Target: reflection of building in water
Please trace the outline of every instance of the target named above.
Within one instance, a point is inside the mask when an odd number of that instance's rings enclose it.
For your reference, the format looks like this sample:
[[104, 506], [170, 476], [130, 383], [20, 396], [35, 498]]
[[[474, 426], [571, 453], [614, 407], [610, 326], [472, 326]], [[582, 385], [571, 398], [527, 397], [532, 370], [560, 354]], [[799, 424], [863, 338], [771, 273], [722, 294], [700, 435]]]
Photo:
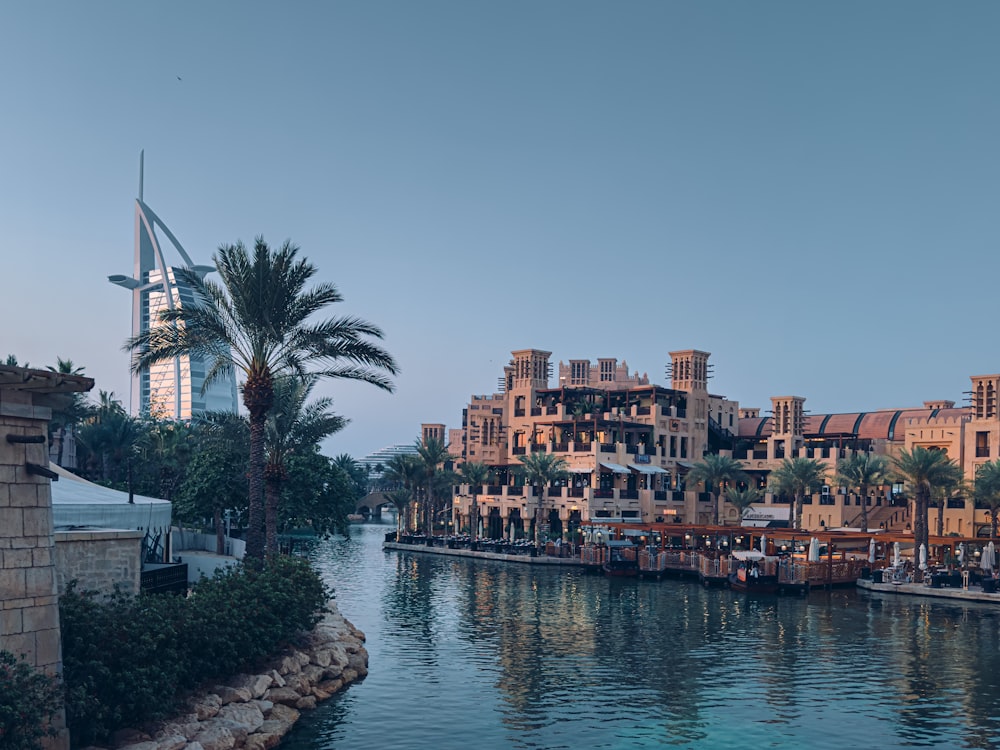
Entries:
[[[133, 276], [109, 275], [109, 281], [132, 291], [132, 336], [140, 334], [160, 324], [159, 315], [162, 310], [181, 308], [195, 304], [194, 292], [181, 273], [181, 269], [200, 278], [215, 269], [211, 266], [195, 265], [173, 234], [142, 199], [142, 163], [140, 159], [140, 186], [135, 211], [135, 251]], [[221, 376], [203, 390], [209, 362], [201, 355], [185, 355], [155, 365], [132, 376], [130, 409], [133, 414], [145, 414], [168, 419], [186, 419], [205, 411], [237, 411], [237, 394], [234, 375]], [[158, 226], [182, 259], [183, 266], [169, 266], [156, 230]]]

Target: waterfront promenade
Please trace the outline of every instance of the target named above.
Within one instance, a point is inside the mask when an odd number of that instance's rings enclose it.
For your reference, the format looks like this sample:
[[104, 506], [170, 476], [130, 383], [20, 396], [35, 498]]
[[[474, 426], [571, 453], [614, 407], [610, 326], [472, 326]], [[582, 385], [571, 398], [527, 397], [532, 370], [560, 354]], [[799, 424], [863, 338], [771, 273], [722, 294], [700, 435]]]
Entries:
[[875, 592], [893, 594], [904, 596], [917, 596], [966, 601], [970, 601], [1000, 604], [1000, 592], [988, 593], [983, 591], [982, 587], [978, 585], [971, 585], [967, 588], [963, 587], [933, 587], [925, 583], [900, 582], [886, 583], [880, 583], [861, 578], [857, 582], [857, 586], [862, 589]]

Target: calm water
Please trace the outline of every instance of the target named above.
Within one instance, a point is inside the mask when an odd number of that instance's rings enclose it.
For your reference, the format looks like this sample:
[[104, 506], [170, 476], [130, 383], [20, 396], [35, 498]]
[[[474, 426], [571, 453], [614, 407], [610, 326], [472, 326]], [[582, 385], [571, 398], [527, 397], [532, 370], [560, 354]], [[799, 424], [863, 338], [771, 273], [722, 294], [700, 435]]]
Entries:
[[353, 538], [329, 541], [316, 551], [315, 559], [335, 589], [341, 612], [367, 633], [371, 675], [301, 720], [283, 746], [299, 750], [417, 748], [476, 750], [491, 748], [797, 748], [1000, 747], [1000, 610], [981, 605], [958, 605], [850, 591], [819, 592], [803, 597], [750, 598], [684, 581], [623, 581], [531, 566], [380, 551], [386, 526], [355, 526]]

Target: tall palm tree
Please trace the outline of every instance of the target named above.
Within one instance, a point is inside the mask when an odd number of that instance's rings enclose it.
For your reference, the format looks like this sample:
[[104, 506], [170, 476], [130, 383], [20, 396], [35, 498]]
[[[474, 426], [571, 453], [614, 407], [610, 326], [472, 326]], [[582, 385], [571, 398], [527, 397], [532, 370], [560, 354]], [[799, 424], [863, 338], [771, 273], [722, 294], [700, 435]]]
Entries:
[[887, 481], [889, 465], [888, 460], [883, 456], [866, 453], [856, 453], [838, 462], [834, 481], [839, 485], [849, 489], [857, 489], [859, 493], [861, 502], [861, 531], [868, 531], [868, 513], [867, 509], [869, 488], [875, 486], [883, 484]]
[[470, 517], [470, 529], [471, 541], [476, 542], [478, 535], [478, 496], [489, 475], [489, 467], [479, 462], [467, 462], [461, 466], [459, 470], [461, 475], [468, 483], [472, 499]]
[[396, 454], [391, 457], [384, 467], [383, 479], [394, 488], [392, 492], [397, 494], [388, 497], [399, 509], [398, 500], [405, 496], [406, 502], [400, 511], [403, 528], [411, 528], [411, 524], [414, 520], [411, 516], [414, 500], [422, 475], [419, 457], [412, 454]]
[[397, 508], [397, 518], [396, 541], [400, 541], [402, 528], [406, 525], [406, 520], [407, 512], [412, 502], [413, 496], [412, 490], [403, 487], [384, 494], [391, 503]]
[[428, 536], [432, 536], [435, 517], [435, 499], [436, 493], [435, 478], [439, 471], [439, 467], [453, 459], [447, 445], [442, 441], [436, 438], [429, 438], [425, 440], [417, 439], [414, 444], [420, 464], [423, 480], [424, 497], [423, 502], [423, 513], [425, 529]]
[[913, 530], [915, 547], [928, 544], [928, 512], [930, 500], [935, 488], [946, 483], [954, 474], [955, 463], [950, 459], [945, 451], [927, 449], [917, 445], [909, 453], [905, 448], [901, 450], [899, 456], [893, 458], [894, 469], [912, 489], [914, 497], [914, 509]]
[[996, 539], [998, 522], [997, 515], [1000, 510], [1000, 460], [981, 464], [976, 474], [973, 492], [976, 504], [986, 506], [991, 510], [990, 539]]
[[810, 494], [823, 484], [826, 476], [826, 468], [818, 460], [800, 457], [790, 459], [786, 458], [779, 467], [772, 471], [770, 475], [771, 491], [778, 494], [793, 494], [794, 501], [793, 514], [791, 520], [791, 528], [798, 528], [801, 524], [803, 504], [805, 495]]
[[306, 403], [318, 378], [312, 374], [303, 378], [293, 377], [278, 378], [274, 382], [274, 404], [266, 420], [265, 433], [265, 445], [266, 463], [264, 472], [265, 486], [265, 547], [268, 554], [276, 554], [278, 550], [277, 537], [277, 521], [282, 485], [288, 477], [286, 462], [289, 456], [297, 451], [311, 450], [322, 440], [344, 428], [350, 420], [330, 412], [333, 402], [331, 398], [325, 397]]
[[221, 246], [213, 258], [223, 283], [217, 284], [186, 268], [179, 273], [194, 291], [195, 303], [161, 311], [159, 324], [128, 340], [124, 347], [133, 353], [132, 370], [137, 372], [181, 355], [198, 354], [208, 357], [209, 367], [204, 387], [235, 369], [243, 379], [241, 390], [250, 425], [249, 500], [247, 557], [262, 560], [265, 548], [263, 492], [265, 459], [265, 422], [274, 402], [274, 381], [279, 376], [312, 374], [321, 377], [359, 380], [391, 392], [393, 386], [387, 375], [397, 374], [397, 367], [391, 355], [368, 339], [382, 339], [383, 333], [377, 326], [355, 317], [340, 317], [311, 322], [312, 317], [343, 299], [333, 284], [325, 283], [306, 288], [317, 269], [304, 259], [297, 259], [298, 249], [288, 241], [274, 251], [259, 236], [251, 252], [241, 243]]
[[[49, 429], [50, 442], [54, 447], [55, 461], [60, 467], [65, 465], [66, 446], [67, 442], [72, 440], [76, 426], [85, 420], [90, 413], [90, 408], [87, 403], [85, 396], [81, 392], [62, 395], [60, 404], [53, 408]], [[84, 375], [84, 368], [76, 365], [70, 358], [65, 360], [57, 356], [57, 365], [46, 367], [51, 372], [76, 376]], [[66, 468], [75, 468], [75, 466], [70, 466]]]
[[720, 497], [724, 503], [726, 484], [735, 485], [741, 482], [746, 482], [748, 478], [740, 462], [730, 457], [714, 454], [704, 455], [701, 461], [693, 464], [686, 477], [687, 484], [703, 482], [706, 490], [711, 494], [713, 501], [713, 523], [718, 525], [720, 517]]
[[540, 537], [540, 527], [543, 519], [544, 489], [556, 481], [560, 481], [568, 478], [567, 463], [563, 458], [549, 453], [538, 452], [519, 457], [522, 463], [526, 481], [534, 488], [535, 501], [534, 538], [535, 547], [539, 547]]
[[949, 500], [959, 497], [968, 492], [968, 487], [965, 482], [960, 467], [954, 463], [953, 471], [942, 478], [932, 492], [932, 501], [937, 508], [936, 531], [937, 536], [944, 536], [944, 511]]

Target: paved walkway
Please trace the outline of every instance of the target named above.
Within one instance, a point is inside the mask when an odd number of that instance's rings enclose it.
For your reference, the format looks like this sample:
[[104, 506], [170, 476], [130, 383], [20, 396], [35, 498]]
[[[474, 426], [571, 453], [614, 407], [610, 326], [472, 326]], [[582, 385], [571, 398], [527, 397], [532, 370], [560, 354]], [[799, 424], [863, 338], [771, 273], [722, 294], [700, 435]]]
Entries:
[[428, 547], [424, 545], [393, 542], [383, 542], [383, 550], [392, 550], [413, 552], [438, 555], [485, 559], [536, 565], [557, 565], [573, 567], [582, 567], [582, 562], [578, 557], [572, 558], [560, 558], [544, 556], [531, 557], [527, 554], [513, 554], [497, 553], [464, 549], [451, 549], [439, 547]]
[[870, 580], [859, 579], [857, 583], [859, 588], [878, 592], [968, 601], [984, 602], [1000, 604], [1000, 593], [984, 593], [980, 586], [973, 585], [968, 588], [956, 588], [948, 587], [934, 588], [922, 583], [876, 583]]

